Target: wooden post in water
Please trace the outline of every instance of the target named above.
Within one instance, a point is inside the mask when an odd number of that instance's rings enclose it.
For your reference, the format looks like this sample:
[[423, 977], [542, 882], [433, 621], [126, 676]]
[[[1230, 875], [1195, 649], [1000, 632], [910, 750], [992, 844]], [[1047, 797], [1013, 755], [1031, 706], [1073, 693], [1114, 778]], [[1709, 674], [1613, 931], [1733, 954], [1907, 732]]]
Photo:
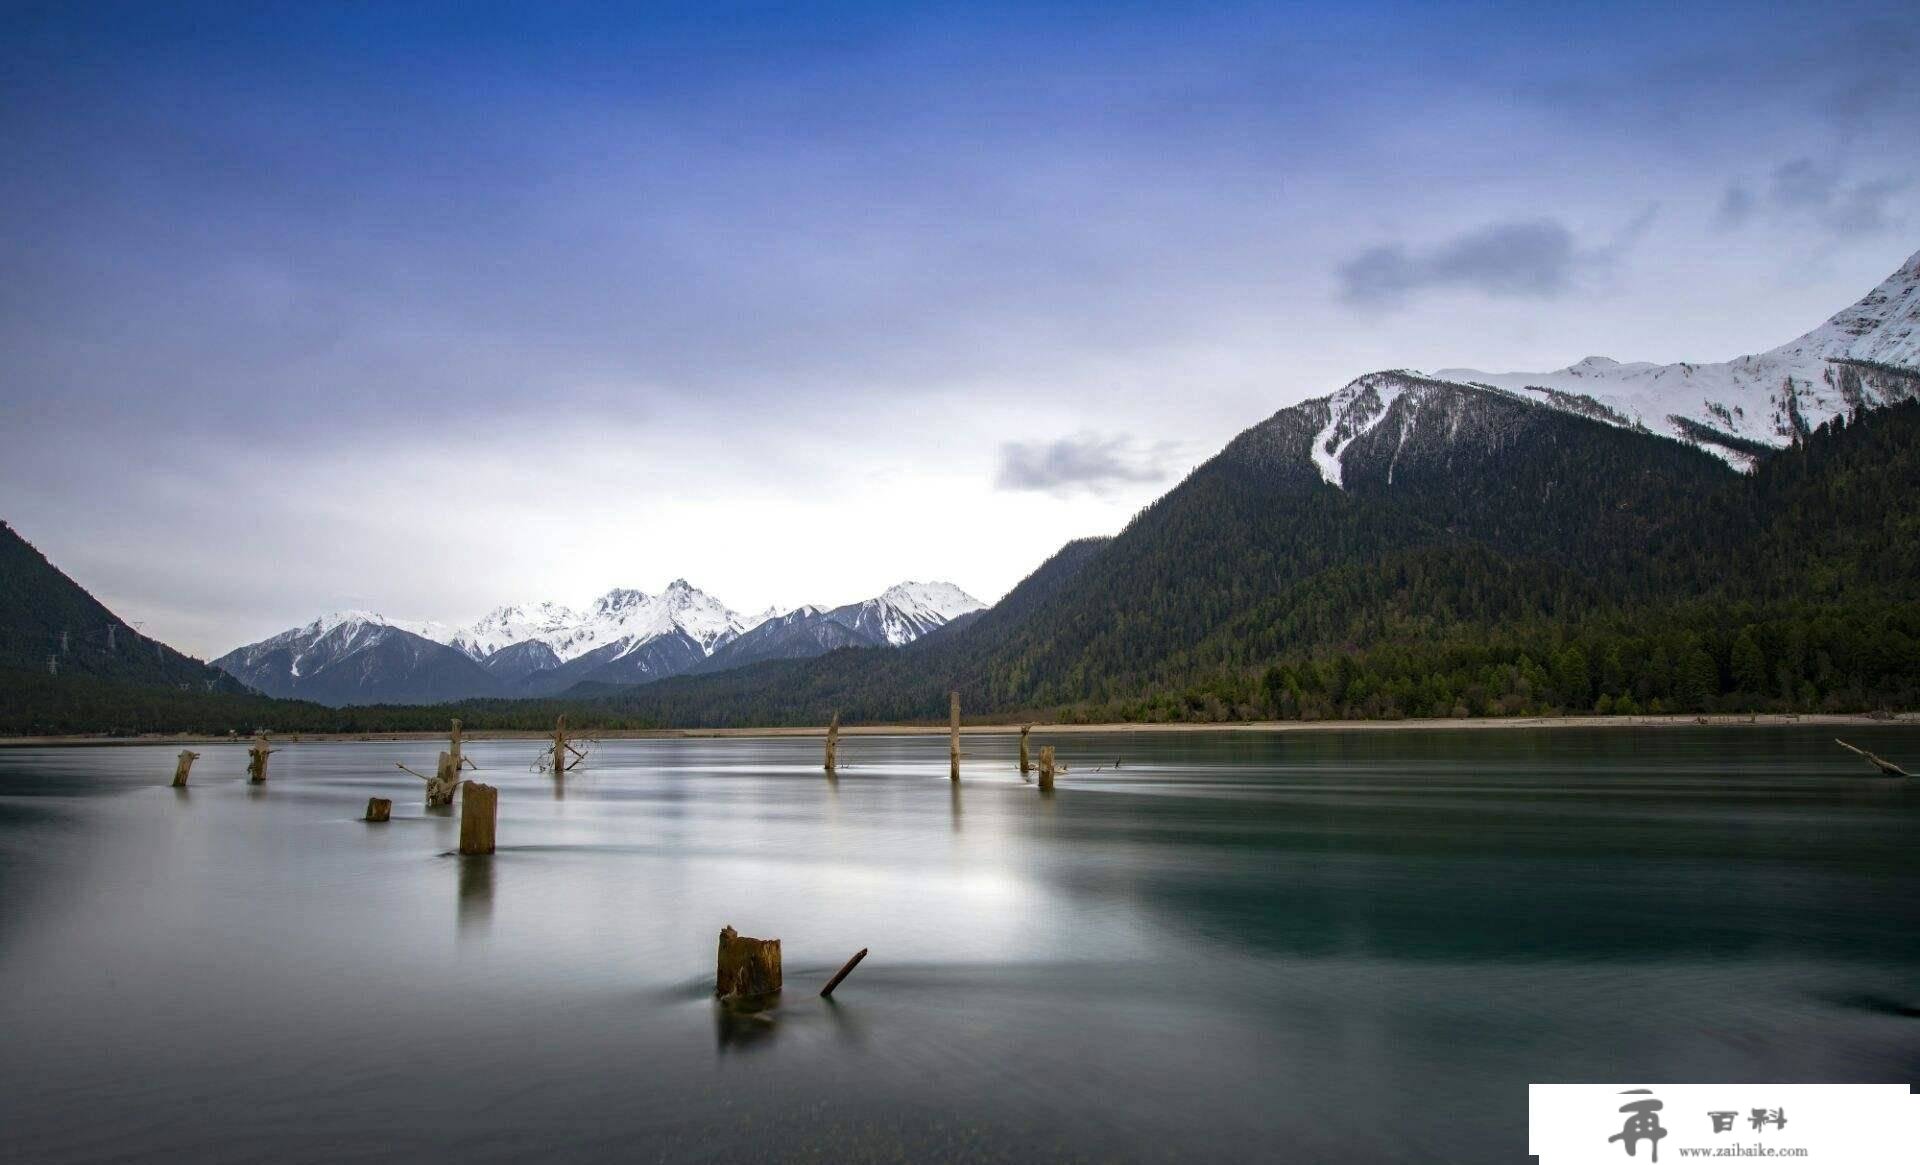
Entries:
[[375, 797], [370, 797], [365, 814], [364, 821], [372, 823], [388, 822], [390, 818], [392, 800]]
[[957, 782], [960, 777], [960, 698], [958, 690], [950, 691], [950, 780]]
[[464, 757], [462, 749], [462, 722], [458, 719], [453, 719], [451, 723], [450, 742], [450, 753], [452, 758], [454, 771], [457, 774], [465, 768], [478, 768], [470, 759]]
[[1023, 778], [1030, 773], [1029, 735], [1032, 725], [1023, 725], [1020, 730], [1019, 739], [1019, 770]]
[[720, 932], [716, 976], [716, 996], [724, 1001], [777, 994], [782, 988], [781, 944], [780, 939], [764, 940], [741, 936], [729, 925]]
[[495, 850], [495, 831], [498, 799], [495, 787], [468, 780], [464, 785], [461, 809], [459, 853], [464, 856], [491, 855]]
[[249, 761], [248, 765], [249, 783], [260, 784], [267, 782], [268, 757], [277, 750], [271, 748], [269, 735], [262, 733], [255, 738], [255, 743], [249, 751]]
[[187, 750], [182, 750], [178, 755], [176, 761], [176, 768], [173, 778], [172, 787], [181, 788], [187, 786], [191, 767], [200, 754]]
[[827, 731], [824, 762], [824, 770], [830, 777], [836, 773], [837, 763], [837, 739], [839, 727], [838, 714], [836, 710], [832, 715]]
[[1040, 750], [1038, 786], [1042, 791], [1050, 791], [1054, 788], [1055, 770], [1055, 752], [1053, 746], [1045, 746]]

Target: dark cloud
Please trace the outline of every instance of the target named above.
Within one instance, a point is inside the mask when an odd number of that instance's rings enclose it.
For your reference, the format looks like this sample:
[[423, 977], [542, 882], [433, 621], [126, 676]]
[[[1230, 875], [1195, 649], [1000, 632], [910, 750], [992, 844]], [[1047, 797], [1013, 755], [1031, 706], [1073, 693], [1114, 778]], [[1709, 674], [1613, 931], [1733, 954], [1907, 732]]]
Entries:
[[1389, 305], [1419, 291], [1437, 288], [1464, 288], [1498, 296], [1550, 297], [1567, 290], [1584, 260], [1568, 227], [1555, 220], [1541, 219], [1492, 224], [1425, 251], [1415, 251], [1402, 244], [1379, 245], [1364, 252], [1340, 268], [1343, 299], [1357, 305]]
[[1157, 483], [1167, 479], [1164, 463], [1172, 450], [1164, 444], [1141, 450], [1132, 439], [1124, 436], [1104, 437], [1092, 434], [1082, 434], [1046, 442], [1010, 442], [1002, 445], [994, 487], [1003, 490], [1048, 492], [1063, 495], [1081, 492], [1104, 494], [1128, 485]]

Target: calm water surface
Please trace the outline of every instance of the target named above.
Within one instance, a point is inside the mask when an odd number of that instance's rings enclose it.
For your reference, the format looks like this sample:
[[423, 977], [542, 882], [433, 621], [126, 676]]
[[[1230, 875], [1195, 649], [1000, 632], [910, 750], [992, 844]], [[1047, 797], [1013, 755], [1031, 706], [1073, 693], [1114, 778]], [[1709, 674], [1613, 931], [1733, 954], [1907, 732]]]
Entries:
[[[12, 1160], [1058, 1160], [1525, 1161], [1528, 1081], [1920, 1081], [1920, 781], [1881, 780], [1819, 730], [1649, 730], [1063, 736], [1054, 741], [1073, 770], [1049, 798], [1018, 778], [1012, 738], [969, 738], [964, 784], [949, 786], [943, 738], [847, 738], [837, 782], [821, 776], [817, 739], [608, 742], [561, 785], [531, 770], [536, 742], [468, 745], [500, 797], [499, 852], [491, 860], [453, 857], [458, 820], [428, 812], [396, 761], [431, 769], [435, 744], [303, 743], [275, 755], [266, 788], [245, 785], [243, 745], [204, 746], [189, 791], [167, 789], [174, 747], [0, 749], [0, 1158]], [[783, 938], [788, 992], [770, 1014], [730, 1018], [709, 999], [717, 930]], [[1920, 731], [1850, 731], [1856, 744], [1920, 761]], [[830, 1002], [816, 988], [861, 946], [873, 952]], [[395, 797], [390, 825], [357, 822], [368, 795]]]

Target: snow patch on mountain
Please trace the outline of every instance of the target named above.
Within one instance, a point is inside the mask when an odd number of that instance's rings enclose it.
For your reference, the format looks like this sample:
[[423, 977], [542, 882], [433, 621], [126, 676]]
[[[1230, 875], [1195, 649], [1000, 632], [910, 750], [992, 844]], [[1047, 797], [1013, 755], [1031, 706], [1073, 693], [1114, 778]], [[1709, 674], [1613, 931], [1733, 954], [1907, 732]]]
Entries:
[[1353, 441], [1375, 428], [1406, 389], [1394, 373], [1377, 373], [1358, 379], [1329, 397], [1329, 421], [1313, 438], [1311, 455], [1324, 480], [1337, 487], [1342, 487], [1342, 457]]

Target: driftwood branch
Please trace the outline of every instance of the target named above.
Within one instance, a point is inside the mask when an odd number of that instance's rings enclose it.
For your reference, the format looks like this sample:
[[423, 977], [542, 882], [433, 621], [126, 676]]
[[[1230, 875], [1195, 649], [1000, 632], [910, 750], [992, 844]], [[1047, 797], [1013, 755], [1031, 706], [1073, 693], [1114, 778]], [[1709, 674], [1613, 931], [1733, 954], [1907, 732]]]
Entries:
[[1858, 755], [1877, 768], [1884, 774], [1890, 776], [1909, 777], [1908, 773], [1892, 762], [1873, 753], [1836, 738], [1835, 743]]
[[854, 969], [866, 956], [868, 952], [867, 948], [862, 948], [832, 977], [822, 989], [819, 994], [822, 998], [830, 997], [834, 990]]

